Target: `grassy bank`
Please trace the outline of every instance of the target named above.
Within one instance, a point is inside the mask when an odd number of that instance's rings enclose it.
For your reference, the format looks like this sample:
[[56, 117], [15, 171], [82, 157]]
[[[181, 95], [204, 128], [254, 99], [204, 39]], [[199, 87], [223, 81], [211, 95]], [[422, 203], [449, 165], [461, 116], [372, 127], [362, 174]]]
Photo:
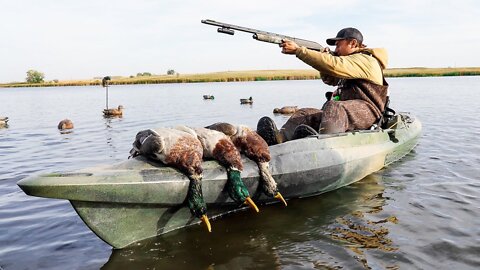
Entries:
[[387, 69], [385, 73], [386, 77], [425, 77], [446, 76], [471, 76], [480, 75], [480, 67], [473, 67], [451, 68], [427, 68], [417, 67], [415, 68], [399, 68]]
[[[196, 74], [157, 75], [150, 76], [130, 77], [113, 77], [110, 84], [114, 85], [133, 84], [149, 84], [174, 83], [220, 82], [258, 81], [275, 80], [303, 80], [320, 79], [319, 73], [312, 69], [307, 70], [266, 70], [244, 71], [232, 71]], [[480, 67], [470, 67], [466, 68], [401, 68], [387, 69], [385, 72], [386, 77], [419, 77], [442, 76], [465, 76], [480, 75]], [[77, 86], [100, 85], [101, 79], [92, 79], [90, 80], [75, 80], [69, 81], [47, 82], [35, 84], [23, 83], [19, 82], [0, 84], [0, 87], [38, 87], [61, 86]]]

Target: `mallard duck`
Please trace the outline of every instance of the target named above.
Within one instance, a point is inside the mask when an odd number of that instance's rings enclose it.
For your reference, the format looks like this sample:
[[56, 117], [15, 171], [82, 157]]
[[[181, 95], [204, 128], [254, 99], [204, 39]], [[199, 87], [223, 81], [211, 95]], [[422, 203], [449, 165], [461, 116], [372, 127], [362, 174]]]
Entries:
[[286, 114], [292, 114], [298, 111], [298, 106], [285, 106], [281, 108], [274, 108], [273, 113]]
[[247, 99], [240, 99], [240, 103], [243, 104], [253, 104], [253, 99], [254, 98], [250, 97]]
[[192, 215], [202, 220], [206, 226], [209, 232], [211, 232], [211, 226], [206, 213], [207, 209], [203, 196], [201, 184], [202, 174], [202, 163], [203, 149], [199, 140], [193, 135], [187, 132], [176, 129], [168, 128], [158, 128], [154, 130], [150, 129], [138, 132], [133, 143], [133, 147], [130, 151], [131, 157], [142, 155], [148, 158], [159, 161], [167, 165], [178, 169], [187, 175], [190, 181], [187, 196], [187, 203]]
[[203, 99], [209, 100], [207, 99], [209, 99], [213, 100], [214, 98], [214, 96], [212, 95], [203, 95]]
[[196, 135], [203, 147], [203, 158], [211, 158], [216, 160], [227, 169], [227, 190], [230, 196], [235, 202], [249, 205], [254, 211], [259, 212], [258, 208], [250, 197], [249, 191], [244, 184], [240, 176], [243, 169], [243, 162], [242, 164], [240, 153], [228, 136], [221, 132], [205, 128], [191, 128], [183, 126], [178, 127], [178, 129], [189, 132]]
[[0, 127], [8, 126], [7, 125], [9, 120], [8, 117], [0, 117]]
[[59, 130], [72, 129], [74, 128], [73, 122], [71, 120], [67, 119], [64, 119], [59, 122], [58, 127]]
[[276, 198], [283, 202], [286, 206], [287, 204], [280, 192], [278, 190], [277, 185], [269, 170], [269, 162], [271, 158], [268, 145], [257, 133], [246, 126], [240, 125], [235, 126], [228, 123], [216, 123], [207, 127], [207, 128], [219, 131], [229, 136], [240, 152], [245, 154], [250, 159], [256, 162], [259, 168], [263, 191], [267, 196]]
[[125, 108], [121, 105], [119, 105], [118, 108], [114, 109], [116, 108], [105, 109], [103, 110], [103, 114], [106, 116], [119, 116], [123, 115], [123, 108]]

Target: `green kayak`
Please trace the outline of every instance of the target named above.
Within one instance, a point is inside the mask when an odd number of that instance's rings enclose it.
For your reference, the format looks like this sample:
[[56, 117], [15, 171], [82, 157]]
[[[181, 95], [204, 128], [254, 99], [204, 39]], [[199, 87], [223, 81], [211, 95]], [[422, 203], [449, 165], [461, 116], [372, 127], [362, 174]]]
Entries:
[[[123, 248], [135, 242], [199, 223], [198, 219], [192, 216], [185, 202], [189, 181], [185, 175], [174, 169], [142, 157], [138, 157], [113, 165], [83, 169], [72, 172], [36, 175], [21, 180], [17, 183], [26, 194], [34, 196], [69, 200], [76, 211], [89, 228], [107, 243], [116, 248]], [[403, 157], [414, 148], [421, 134], [421, 123], [411, 115], [405, 113], [396, 115], [390, 123], [388, 129], [358, 131], [345, 133], [320, 135], [291, 141], [270, 147], [271, 156], [270, 169], [278, 185], [278, 189], [286, 199], [313, 196], [351, 184]], [[212, 219], [244, 208], [231, 200], [225, 188], [227, 177], [226, 170], [215, 161], [204, 161], [203, 166], [203, 195], [208, 207], [208, 214]], [[261, 191], [257, 163], [243, 157], [244, 169], [241, 175], [254, 201], [259, 205], [279, 201], [268, 197]]]

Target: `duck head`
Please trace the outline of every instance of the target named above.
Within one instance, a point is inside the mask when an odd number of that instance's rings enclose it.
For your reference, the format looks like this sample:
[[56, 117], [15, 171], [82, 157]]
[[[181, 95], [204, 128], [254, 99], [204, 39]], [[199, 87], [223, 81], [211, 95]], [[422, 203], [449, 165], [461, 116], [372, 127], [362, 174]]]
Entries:
[[157, 155], [163, 152], [164, 148], [164, 142], [162, 138], [154, 131], [150, 129], [146, 129], [148, 130], [144, 130], [137, 132], [135, 140], [132, 145], [132, 149], [130, 151], [131, 157], [135, 157], [139, 155], [144, 155], [148, 157], [155, 158], [159, 157]]
[[258, 213], [259, 209], [258, 208], [251, 198], [248, 190], [242, 180], [240, 174], [240, 170], [230, 169], [227, 172], [228, 181], [227, 182], [227, 191], [229, 195], [235, 202], [245, 204], [250, 206], [254, 210]]
[[192, 215], [200, 219], [204, 224], [207, 230], [211, 233], [211, 225], [208, 218], [206, 213], [207, 211], [207, 207], [203, 197], [201, 175], [191, 175], [189, 177], [190, 181], [187, 194], [187, 204], [189, 208]]
[[141, 142], [140, 153], [158, 160], [164, 160], [164, 152], [163, 154], [165, 144], [163, 138], [160, 137], [153, 134], [151, 134], [144, 138], [143, 142], [142, 143]]

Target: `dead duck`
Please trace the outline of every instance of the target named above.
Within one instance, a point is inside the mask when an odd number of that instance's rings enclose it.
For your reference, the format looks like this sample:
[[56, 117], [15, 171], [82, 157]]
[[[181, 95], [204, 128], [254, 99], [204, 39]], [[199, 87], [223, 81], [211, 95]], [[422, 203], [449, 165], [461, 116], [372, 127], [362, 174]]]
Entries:
[[258, 208], [251, 198], [248, 190], [244, 184], [240, 176], [243, 169], [243, 165], [240, 153], [229, 137], [223, 133], [215, 130], [204, 128], [191, 128], [183, 126], [178, 127], [178, 129], [195, 134], [201, 143], [203, 148], [203, 157], [206, 159], [210, 158], [218, 161], [227, 171], [227, 190], [229, 195], [236, 203], [249, 205], [255, 212], [259, 212]]
[[253, 104], [253, 99], [254, 98], [250, 97], [247, 99], [240, 99], [240, 104]]
[[273, 113], [284, 114], [292, 114], [298, 111], [298, 106], [285, 106], [281, 108], [274, 108]]
[[231, 138], [231, 139], [240, 152], [245, 154], [250, 159], [257, 163], [260, 173], [260, 177], [264, 193], [269, 197], [273, 197], [283, 202], [286, 206], [287, 204], [280, 192], [278, 190], [277, 185], [269, 170], [269, 162], [271, 158], [268, 145], [257, 133], [248, 127], [243, 125], [237, 125], [237, 126], [227, 123], [216, 123], [205, 128], [208, 128], [222, 132]]
[[116, 108], [104, 109], [103, 112], [104, 116], [121, 116], [123, 115], [123, 111], [124, 107], [121, 105], [119, 105], [118, 108]]
[[203, 148], [197, 137], [187, 132], [176, 129], [168, 128], [158, 128], [153, 130], [149, 129], [138, 132], [133, 143], [133, 147], [130, 151], [131, 157], [142, 155], [146, 157], [163, 163], [178, 169], [187, 175], [190, 181], [187, 194], [187, 203], [192, 215], [202, 220], [206, 226], [209, 232], [211, 232], [211, 226], [206, 213], [207, 209], [203, 196], [201, 183], [202, 175], [202, 166]]
[[57, 127], [58, 127], [59, 130], [73, 129], [74, 127], [73, 122], [69, 119], [64, 119], [60, 121]]
[[3, 127], [8, 125], [9, 118], [7, 117], [0, 117], [0, 127]]

